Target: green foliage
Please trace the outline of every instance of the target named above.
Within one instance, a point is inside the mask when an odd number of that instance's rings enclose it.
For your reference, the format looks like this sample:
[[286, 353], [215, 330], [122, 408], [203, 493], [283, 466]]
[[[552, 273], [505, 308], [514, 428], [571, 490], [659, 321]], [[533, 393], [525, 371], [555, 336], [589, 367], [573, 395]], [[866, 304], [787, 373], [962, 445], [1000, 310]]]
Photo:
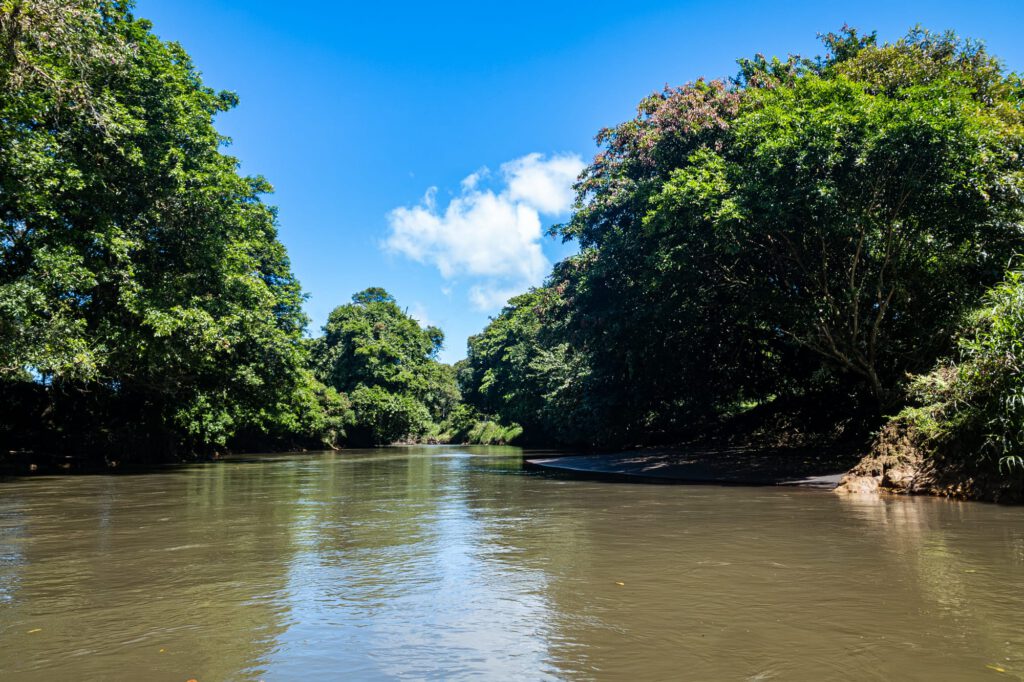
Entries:
[[514, 443], [523, 433], [523, 428], [516, 424], [504, 426], [493, 421], [477, 421], [470, 429], [462, 442], [483, 445], [505, 445]]
[[425, 406], [409, 394], [393, 393], [380, 386], [358, 385], [350, 395], [355, 422], [352, 428], [354, 443], [364, 442], [371, 444], [387, 444], [421, 436], [426, 432], [430, 424], [430, 415]]
[[536, 424], [536, 413], [543, 408], [544, 397], [535, 380], [538, 376], [530, 368], [540, 350], [538, 338], [541, 326], [538, 308], [541, 304], [542, 293], [535, 291], [512, 298], [500, 315], [489, 324], [485, 332], [469, 339], [466, 385], [472, 392], [465, 397], [484, 414], [501, 413], [505, 420]]
[[213, 117], [235, 105], [236, 96], [206, 88], [181, 45], [159, 41], [146, 21], [132, 17], [131, 3], [108, 0], [14, 0], [0, 4], [0, 317], [0, 391], [8, 395], [34, 395], [38, 412], [26, 415], [11, 407], [1, 421], [30, 418], [21, 436], [30, 446], [77, 452], [107, 452], [112, 445], [149, 443], [148, 452], [186, 452], [223, 447], [239, 437], [314, 444], [332, 440], [342, 432], [345, 408], [339, 397], [323, 389], [306, 369], [301, 291], [277, 235], [274, 210], [261, 201], [270, 186], [264, 179], [239, 175], [236, 160], [220, 151], [226, 140], [214, 128]]
[[372, 288], [354, 295], [351, 303], [337, 307], [330, 314], [324, 329], [324, 336], [314, 343], [314, 362], [321, 379], [343, 392], [351, 391], [361, 384], [378, 385], [392, 391], [422, 394], [426, 391], [432, 370], [428, 368], [443, 343], [443, 336], [437, 328], [422, 329], [416, 321], [401, 310], [393, 298], [382, 289]]
[[[262, 200], [272, 187], [262, 178], [241, 176], [213, 119], [238, 103], [234, 94], [208, 89], [180, 44], [161, 42], [122, 0], [4, 0], [0, 10], [0, 449], [36, 448], [64, 452], [175, 454], [230, 447], [311, 446], [443, 437], [490, 444], [515, 440], [610, 445], [674, 439], [702, 420], [771, 398], [831, 394], [887, 409], [898, 405], [907, 373], [921, 375], [955, 351], [958, 325], [1004, 275], [1006, 263], [1024, 248], [1024, 84], [976, 43], [916, 29], [892, 45], [849, 29], [822, 37], [829, 54], [818, 59], [742, 59], [734, 79], [690, 83], [645, 97], [634, 118], [598, 134], [602, 150], [580, 177], [574, 215], [552, 231], [579, 242], [580, 252], [557, 265], [544, 286], [514, 298], [469, 345], [467, 360], [452, 368], [436, 361], [445, 336], [436, 327], [421, 328], [383, 288], [366, 289], [332, 312], [320, 339], [304, 340], [303, 296], [277, 232], [275, 211]], [[1011, 272], [960, 336], [962, 362], [914, 380], [919, 406], [903, 413], [930, 442], [980, 452], [1008, 476], [1024, 471], [1024, 390], [1017, 365], [1022, 337], [1021, 275]]]
[[459, 443], [466, 442], [470, 431], [481, 418], [480, 413], [473, 407], [465, 403], [460, 403], [448, 416], [446, 420], [440, 426], [439, 431], [446, 442]]
[[420, 438], [437, 430], [436, 425], [445, 420], [461, 400], [454, 368], [438, 362], [436, 356], [443, 343], [443, 333], [436, 327], [423, 328], [399, 307], [392, 296], [380, 288], [370, 288], [354, 295], [351, 303], [337, 307], [330, 314], [322, 336], [312, 343], [313, 364], [320, 380], [351, 397], [355, 423], [349, 435], [352, 443], [378, 444]]
[[[822, 37], [830, 54], [816, 60], [743, 59], [733, 81], [700, 81], [654, 94], [640, 103], [637, 117], [597, 135], [603, 149], [581, 176], [574, 216], [553, 231], [580, 243], [581, 253], [557, 265], [545, 287], [515, 300], [470, 345], [468, 364], [460, 373], [464, 396], [482, 412], [524, 425], [526, 436], [605, 444], [672, 439], [707, 417], [722, 414], [737, 404], [777, 396], [834, 394], [888, 409], [899, 401], [905, 375], [925, 371], [953, 349], [957, 322], [1001, 276], [1010, 257], [1024, 246], [1024, 169], [1024, 119], [1021, 81], [975, 43], [916, 29], [895, 44], [879, 45], [875, 37], [848, 29]], [[571, 419], [580, 425], [574, 435], [558, 427]]]
[[449, 417], [441, 426], [441, 439], [447, 442], [466, 444], [491, 445], [508, 445], [518, 442], [523, 433], [523, 428], [517, 424], [504, 425], [495, 420], [484, 416], [474, 408], [466, 404], [461, 404], [451, 413]]
[[891, 420], [908, 425], [926, 452], [945, 463], [965, 467], [972, 475], [1000, 481], [1004, 494], [1013, 490], [1018, 498], [1024, 487], [1024, 371], [1019, 360], [1024, 350], [1024, 273], [1015, 270], [987, 293], [983, 305], [969, 316], [959, 334], [959, 363], [943, 361], [931, 372], [914, 377], [907, 388], [911, 403]]
[[[459, 380], [465, 401], [483, 415], [491, 415], [514, 430], [520, 427], [532, 442], [595, 443], [601, 427], [592, 420], [593, 411], [581, 393], [588, 391], [587, 368], [580, 355], [567, 343], [559, 341], [560, 325], [557, 314], [565, 303], [556, 289], [548, 287], [514, 297], [482, 333], [469, 339], [467, 360], [458, 368]], [[490, 421], [484, 416], [480, 424]]]
[[955, 409], [951, 412], [964, 421], [977, 420], [984, 436], [981, 454], [997, 462], [1000, 470], [1024, 480], [1024, 367], [1020, 364], [1024, 354], [1024, 271], [1010, 271], [1006, 280], [990, 290], [985, 305], [974, 318], [974, 335], [966, 337], [962, 343], [962, 361], [955, 385]]
[[[1019, 186], [1020, 121], [1006, 125], [998, 111], [975, 99], [975, 94], [948, 81], [909, 87], [888, 98], [840, 75], [828, 79], [808, 74], [792, 87], [752, 92], [734, 125], [732, 154], [694, 157], [689, 168], [672, 175], [691, 184], [710, 175], [719, 183], [702, 197], [688, 197], [687, 206], [698, 211], [729, 261], [718, 260], [726, 275], [747, 293], [751, 311], [797, 344], [842, 370], [863, 379], [877, 399], [882, 402], [903, 372], [924, 369], [947, 347], [956, 319], [997, 276], [1019, 242], [1020, 202], [1008, 188]], [[680, 212], [657, 206], [647, 219], [658, 229], [679, 230]]]

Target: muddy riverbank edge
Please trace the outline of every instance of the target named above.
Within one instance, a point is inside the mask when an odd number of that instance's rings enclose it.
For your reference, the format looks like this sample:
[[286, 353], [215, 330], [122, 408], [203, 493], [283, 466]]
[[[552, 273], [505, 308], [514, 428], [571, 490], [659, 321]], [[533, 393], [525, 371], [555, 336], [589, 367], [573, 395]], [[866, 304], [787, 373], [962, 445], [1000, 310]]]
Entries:
[[639, 483], [707, 484], [749, 486], [792, 486], [831, 490], [840, 495], [880, 495], [884, 494], [925, 495], [1008, 504], [1020, 504], [1022, 500], [1019, 490], [983, 470], [925, 455], [906, 434], [883, 430], [866, 455], [847, 451], [836, 453], [812, 448], [753, 450], [746, 448], [691, 448], [641, 449], [623, 452], [553, 456], [549, 454], [526, 455], [524, 465], [530, 469], [580, 478]]
[[1004, 475], [995, 463], [980, 458], [977, 452], [962, 452], [949, 444], [939, 449], [917, 430], [912, 421], [882, 418], [869, 411], [861, 413], [833, 400], [790, 399], [774, 401], [714, 423], [696, 425], [689, 440], [659, 447], [640, 447], [618, 452], [574, 454], [558, 458], [526, 455], [527, 467], [573, 476], [637, 482], [674, 483], [704, 483], [728, 485], [793, 485], [832, 489], [839, 494], [858, 495], [899, 494], [926, 495], [1009, 504], [1024, 504], [1024, 480]]
[[945, 453], [930, 451], [912, 425], [900, 420], [894, 420], [882, 429], [872, 443], [869, 452], [843, 477], [836, 488], [838, 494], [879, 494], [883, 493], [940, 496], [954, 499], [993, 502], [1004, 504], [1024, 504], [1024, 491], [1019, 480], [1001, 475], [998, 467], [984, 460], [976, 453], [949, 452]]
[[857, 458], [846, 453], [830, 453], [812, 448], [758, 450], [736, 447], [728, 448], [689, 447], [685, 448], [642, 449], [619, 452], [578, 454], [555, 456], [545, 454], [527, 455], [524, 459], [525, 466], [531, 469], [583, 478], [648, 483], [675, 483], [750, 486], [782, 485], [830, 489], [836, 488], [845, 472], [856, 463]]

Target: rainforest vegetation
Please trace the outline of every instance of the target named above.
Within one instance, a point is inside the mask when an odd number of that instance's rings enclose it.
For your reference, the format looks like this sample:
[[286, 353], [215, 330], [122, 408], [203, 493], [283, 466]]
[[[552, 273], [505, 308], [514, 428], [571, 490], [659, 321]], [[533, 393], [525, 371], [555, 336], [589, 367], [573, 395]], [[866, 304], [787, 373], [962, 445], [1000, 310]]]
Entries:
[[432, 326], [424, 329], [401, 309], [384, 289], [370, 288], [353, 296], [352, 303], [340, 306], [330, 313], [323, 335], [312, 343], [312, 360], [316, 376], [326, 385], [349, 397], [353, 413], [349, 436], [350, 443], [372, 444], [439, 437], [438, 425], [448, 419], [461, 401], [453, 368], [437, 361], [435, 357], [445, 339], [441, 330]]
[[825, 56], [814, 59], [741, 59], [734, 79], [698, 81], [654, 94], [640, 103], [636, 118], [598, 133], [602, 150], [580, 177], [572, 219], [550, 231], [579, 244], [580, 252], [557, 265], [544, 286], [514, 299], [469, 345], [469, 357], [460, 370], [465, 399], [480, 410], [522, 425], [526, 435], [540, 440], [605, 446], [684, 441], [752, 411], [796, 436], [867, 441], [890, 414], [904, 421], [916, 416], [914, 440], [935, 456], [945, 455], [1020, 484], [1024, 417], [1020, 368], [1022, 279], [1011, 269], [1024, 244], [1023, 84], [979, 43], [917, 29], [892, 45], [846, 29], [823, 37]]
[[444, 336], [437, 328], [422, 329], [381, 289], [368, 289], [332, 313], [320, 339], [307, 339], [302, 293], [276, 231], [276, 212], [262, 200], [271, 187], [263, 178], [242, 176], [212, 121], [237, 103], [234, 94], [207, 89], [181, 46], [158, 40], [147, 21], [132, 17], [130, 2], [34, 0], [0, 5], [0, 293], [0, 442], [3, 452], [51, 453], [116, 461], [181, 457], [232, 449], [322, 447], [435, 437], [460, 400], [453, 369], [434, 360]]
[[1024, 470], [1024, 389], [1019, 362], [1024, 336], [1024, 277], [1014, 268], [1024, 243], [1024, 83], [979, 43], [917, 29], [891, 45], [848, 28], [823, 36], [823, 57], [740, 58], [736, 76], [666, 88], [641, 101], [635, 118], [598, 132], [600, 151], [578, 179], [574, 212], [550, 233], [576, 244], [579, 252], [556, 265], [544, 285], [515, 297], [468, 345], [468, 357], [451, 367], [436, 360], [445, 338], [437, 327], [422, 327], [383, 289], [369, 287], [332, 312], [319, 337], [310, 338], [301, 289], [280, 240], [266, 179], [241, 175], [213, 119], [238, 103], [235, 95], [207, 88], [182, 47], [158, 39], [125, 0], [22, 0], [0, 3], [0, 447], [4, 453], [41, 452], [112, 461], [182, 457], [233, 449], [328, 447], [408, 441], [510, 442], [603, 447], [685, 443], [745, 417], [803, 441], [869, 440], [890, 419], [913, 431], [915, 447], [1018, 482]]
[[213, 126], [213, 117], [237, 104], [234, 95], [205, 88], [183, 48], [155, 38], [147, 21], [133, 18], [126, 2], [6, 1], [0, 14], [0, 217], [0, 397], [4, 450], [28, 449], [81, 454], [162, 458], [223, 447], [231, 441], [287, 444], [317, 441], [341, 433], [347, 400], [317, 382], [307, 365], [301, 291], [276, 232], [274, 210], [260, 199], [271, 188], [263, 178], [240, 176], [236, 160], [220, 151], [224, 141]]

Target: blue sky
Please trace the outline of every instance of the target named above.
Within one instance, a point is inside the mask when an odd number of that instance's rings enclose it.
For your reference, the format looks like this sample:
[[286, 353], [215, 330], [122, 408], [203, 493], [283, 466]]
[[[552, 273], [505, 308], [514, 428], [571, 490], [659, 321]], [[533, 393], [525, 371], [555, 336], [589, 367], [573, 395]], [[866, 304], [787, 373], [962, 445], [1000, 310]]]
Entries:
[[494, 3], [358, 2], [240, 0], [138, 0], [136, 15], [151, 19], [158, 36], [183, 43], [211, 87], [238, 92], [241, 106], [219, 118], [218, 128], [234, 140], [230, 152], [240, 159], [244, 173], [266, 175], [277, 191], [267, 200], [279, 207], [280, 232], [309, 300], [311, 331], [317, 332], [331, 309], [367, 286], [384, 286], [417, 317], [443, 328], [447, 337], [443, 360], [464, 358], [466, 337], [481, 330], [506, 295], [539, 283], [549, 265], [573, 249], [539, 233], [566, 217], [568, 178], [597, 151], [592, 138], [599, 129], [632, 117], [637, 102], [649, 92], [698, 78], [732, 75], [739, 56], [819, 53], [816, 33], [838, 29], [844, 22], [894, 40], [916, 23], [981, 39], [1014, 70], [1024, 70], [1024, 44], [1018, 36], [1024, 21], [1024, 0], [897, 2], [657, 2], [644, 0]]

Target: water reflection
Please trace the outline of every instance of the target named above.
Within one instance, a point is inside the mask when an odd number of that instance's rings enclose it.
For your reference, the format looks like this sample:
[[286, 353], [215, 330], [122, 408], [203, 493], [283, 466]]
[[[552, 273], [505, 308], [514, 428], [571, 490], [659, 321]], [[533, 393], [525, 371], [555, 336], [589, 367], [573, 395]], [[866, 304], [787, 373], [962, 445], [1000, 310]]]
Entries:
[[[942, 657], [952, 659], [954, 651], [960, 666], [967, 660], [991, 672], [998, 668], [1024, 679], [1024, 597], [1011, 586], [1022, 574], [1024, 567], [1020, 549], [1024, 539], [1024, 527], [1019, 509], [924, 498], [908, 500], [891, 497], [845, 498], [846, 505], [881, 544], [881, 555], [887, 559], [889, 580], [896, 580], [915, 592], [921, 614], [933, 622], [933, 628], [945, 638]], [[914, 649], [926, 650], [929, 643], [920, 641], [922, 633], [910, 632], [908, 638]]]
[[290, 680], [295, 679], [981, 679], [998, 667], [1017, 675], [1024, 674], [1021, 595], [1016, 587], [1024, 562], [1022, 510], [933, 500], [843, 498], [812, 491], [628, 485], [560, 480], [520, 472], [518, 450], [494, 448], [410, 448], [257, 458], [143, 476], [49, 478], [5, 482], [0, 489], [0, 670], [4, 679]]

